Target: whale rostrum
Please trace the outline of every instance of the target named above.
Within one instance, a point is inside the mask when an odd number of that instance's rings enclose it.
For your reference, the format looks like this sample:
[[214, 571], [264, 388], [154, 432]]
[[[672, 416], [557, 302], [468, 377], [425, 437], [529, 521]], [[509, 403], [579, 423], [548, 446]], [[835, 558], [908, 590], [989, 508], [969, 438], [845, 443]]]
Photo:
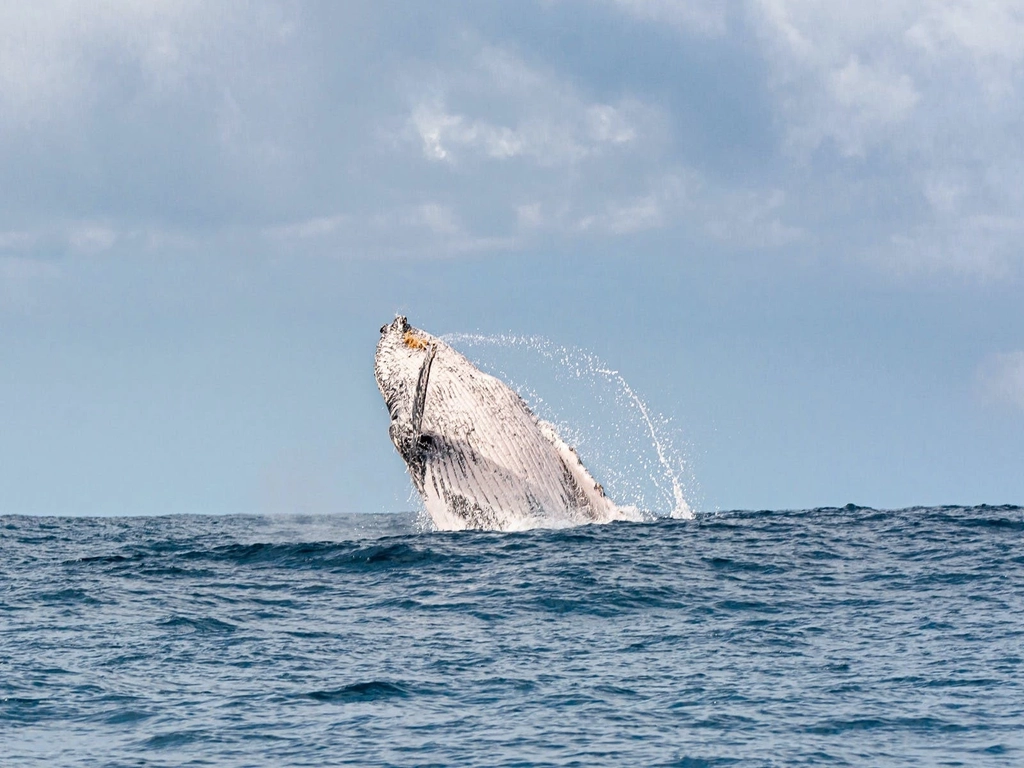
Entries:
[[520, 396], [501, 380], [483, 372], [445, 342], [411, 325], [401, 314], [393, 322], [382, 327], [375, 358], [375, 377], [391, 417], [389, 435], [406, 466], [428, 514], [439, 530], [514, 530], [546, 525], [567, 525], [635, 518], [612, 502], [581, 462], [574, 449], [563, 442], [552, 425], [538, 419]]

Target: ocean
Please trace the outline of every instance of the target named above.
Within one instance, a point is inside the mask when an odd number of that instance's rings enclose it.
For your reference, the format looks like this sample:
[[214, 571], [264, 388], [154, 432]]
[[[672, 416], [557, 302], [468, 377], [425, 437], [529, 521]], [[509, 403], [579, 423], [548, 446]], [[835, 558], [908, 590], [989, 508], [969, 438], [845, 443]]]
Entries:
[[1022, 766], [1024, 758], [1024, 509], [1017, 507], [943, 507], [883, 511], [851, 506], [816, 510], [700, 513], [695, 518], [508, 533], [425, 532], [414, 514], [313, 517], [205, 516], [97, 518], [0, 517], [0, 765], [5, 766], [732, 766]]

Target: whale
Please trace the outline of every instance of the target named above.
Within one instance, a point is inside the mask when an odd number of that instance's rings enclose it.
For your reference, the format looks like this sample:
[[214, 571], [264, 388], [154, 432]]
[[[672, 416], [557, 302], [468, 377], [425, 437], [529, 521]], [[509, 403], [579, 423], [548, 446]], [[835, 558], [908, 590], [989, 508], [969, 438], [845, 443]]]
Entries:
[[411, 325], [406, 317], [399, 314], [394, 321], [381, 327], [373, 371], [390, 417], [389, 435], [435, 528], [446, 531], [469, 530], [509, 531], [634, 519], [629, 510], [616, 505], [585, 467], [576, 450], [563, 442], [553, 425], [538, 418], [519, 394], [498, 378], [484, 372], [441, 339]]

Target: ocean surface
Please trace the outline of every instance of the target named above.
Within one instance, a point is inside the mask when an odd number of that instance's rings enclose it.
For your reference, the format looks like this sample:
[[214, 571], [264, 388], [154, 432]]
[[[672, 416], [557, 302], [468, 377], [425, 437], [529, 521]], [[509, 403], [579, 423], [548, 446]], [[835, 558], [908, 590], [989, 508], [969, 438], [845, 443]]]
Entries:
[[78, 518], [0, 517], [0, 762], [1, 766], [577, 766], [1024, 765], [1024, 508], [952, 507], [880, 511], [850, 506], [806, 511], [729, 512], [672, 520], [514, 533], [422, 532], [414, 516]]

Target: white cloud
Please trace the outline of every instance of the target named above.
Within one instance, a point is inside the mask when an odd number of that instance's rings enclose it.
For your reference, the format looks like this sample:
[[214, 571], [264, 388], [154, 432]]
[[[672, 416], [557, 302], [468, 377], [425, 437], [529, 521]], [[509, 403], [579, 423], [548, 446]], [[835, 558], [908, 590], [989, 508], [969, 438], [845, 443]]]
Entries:
[[1024, 412], [1024, 351], [1014, 351], [994, 354], [982, 361], [977, 370], [977, 380], [983, 399], [990, 404], [1007, 406]]
[[545, 221], [542, 204], [537, 202], [515, 206], [518, 230], [534, 230], [542, 226]]
[[[534, 66], [505, 49], [482, 45], [470, 54], [468, 64], [413, 80], [415, 95], [408, 123], [417, 147], [427, 161], [451, 168], [455, 180], [472, 177], [471, 163], [484, 161], [493, 169], [489, 187], [494, 206], [508, 205], [520, 243], [553, 236], [568, 238], [600, 236], [626, 237], [664, 228], [690, 229], [735, 248], [776, 248], [807, 237], [800, 227], [788, 221], [788, 195], [778, 187], [724, 183], [706, 172], [698, 173], [672, 156], [666, 112], [629, 93], [610, 99], [589, 98], [570, 80]], [[884, 123], [900, 110], [901, 84], [893, 94], [882, 80], [855, 63], [837, 80], [837, 88], [853, 109], [874, 108], [873, 119]], [[688, 9], [672, 3], [626, 4], [622, 9], [639, 18], [657, 21], [669, 12], [685, 14]], [[453, 209], [440, 218], [431, 233], [454, 239], [463, 230]], [[529, 166], [516, 173], [513, 160], [527, 161]]]
[[721, 242], [737, 247], [759, 249], [774, 249], [807, 239], [809, 234], [803, 229], [785, 221], [786, 195], [781, 189], [765, 190], [723, 190], [702, 205], [702, 214], [707, 232]]
[[825, 140], [833, 140], [843, 156], [861, 156], [892, 139], [913, 113], [921, 99], [906, 57], [906, 43], [898, 42], [915, 16], [911, 3], [818, 4], [804, 0], [756, 0], [750, 7], [769, 68], [770, 85], [777, 95], [777, 109], [783, 119], [790, 147], [797, 152], [815, 151]]
[[403, 256], [444, 257], [489, 250], [504, 250], [514, 246], [515, 238], [474, 233], [463, 221], [457, 210], [453, 206], [433, 201], [404, 205], [363, 217], [346, 214], [312, 218], [262, 230], [262, 236], [286, 249], [298, 249], [310, 253], [329, 253], [334, 256], [360, 256], [383, 257]]
[[[219, 150], [239, 154], [261, 163], [280, 163], [287, 151], [262, 132], [267, 130], [235, 100], [235, 90], [256, 94], [274, 83], [266, 53], [293, 34], [294, 24], [275, 2], [252, 4], [239, 0], [205, 3], [195, 0], [106, 0], [86, 4], [69, 0], [35, 0], [29, 3], [0, 3], [0, 150], [10, 141], [18, 154], [17, 142], [28, 136], [36, 143], [52, 142], [55, 153], [84, 154], [102, 152], [105, 136], [83, 137], [82, 131], [104, 130], [98, 125], [108, 119], [118, 126], [133, 124], [157, 133], [167, 125], [147, 125], [150, 115], [187, 116], [188, 129], [179, 151], [203, 151], [194, 144], [197, 133], [220, 142]], [[149, 137], [143, 132], [138, 139], [143, 146]]]
[[623, 201], [612, 201], [608, 203], [605, 210], [600, 214], [586, 214], [578, 220], [574, 228], [580, 232], [598, 232], [616, 235], [625, 235], [663, 227], [665, 223], [665, 216], [662, 203], [655, 195]]
[[923, 183], [923, 195], [936, 214], [945, 215], [955, 213], [960, 207], [968, 191], [967, 185], [962, 181], [949, 174], [935, 173], [927, 176]]
[[790, 209], [785, 192], [779, 189], [735, 188], [712, 181], [693, 170], [677, 169], [653, 178], [642, 195], [607, 200], [600, 208], [580, 211], [564, 204], [552, 204], [546, 208], [540, 203], [517, 207], [517, 217], [520, 229], [524, 234], [543, 230], [565, 234], [628, 236], [642, 232], [673, 227], [682, 227], [699, 231], [713, 239], [734, 248], [774, 249], [808, 239], [809, 235], [804, 229], [789, 222]]
[[471, 120], [462, 115], [447, 113], [441, 103], [429, 104], [423, 103], [414, 108], [411, 120], [422, 141], [424, 155], [431, 160], [454, 160], [456, 149], [471, 149], [493, 159], [504, 159], [518, 156], [529, 150], [532, 155], [546, 150], [537, 142], [528, 145], [524, 130], [515, 131], [507, 127], [493, 125], [483, 120]]
[[[769, 69], [771, 85], [792, 146], [799, 151], [814, 150], [824, 141], [833, 138], [844, 155], [862, 155], [879, 146], [913, 147], [936, 128], [950, 129], [939, 121], [960, 119], [965, 127], [976, 125], [966, 110], [1001, 111], [1019, 90], [1024, 52], [1024, 4], [1016, 1], [938, 2], [931, 0], [872, 0], [850, 4], [824, 4], [808, 0], [750, 0], [750, 10]], [[978, 87], [973, 91], [962, 82], [965, 65], [974, 72]]]
[[77, 109], [88, 105], [102, 85], [96, 74], [105, 57], [116, 56], [121, 66], [135, 67], [154, 88], [173, 88], [189, 77], [193, 60], [205, 41], [209, 26], [220, 14], [201, 3], [176, 0], [154, 0], [147, 2], [116, 0], [91, 4], [45, 1], [5, 4], [0, 9], [0, 113], [9, 121], [38, 122], [73, 114]]
[[117, 241], [119, 236], [115, 230], [108, 226], [96, 223], [84, 223], [72, 229], [68, 237], [68, 242], [73, 250], [88, 254], [93, 254], [109, 250]]
[[661, 227], [664, 223], [664, 213], [658, 199], [653, 196], [647, 196], [627, 203], [610, 206], [606, 227], [610, 233], [618, 235], [633, 233]]
[[453, 129], [461, 127], [462, 117], [445, 113], [443, 106], [439, 104], [419, 104], [413, 111], [410, 119], [423, 144], [423, 151], [426, 158], [433, 160], [447, 160], [450, 156], [449, 151], [442, 142]]
[[447, 236], [463, 234], [463, 227], [457, 216], [451, 207], [434, 203], [427, 203], [416, 207], [406, 218], [406, 222], [414, 226], [423, 226], [435, 235]]
[[614, 5], [637, 18], [671, 25], [690, 32], [695, 32], [709, 36], [719, 36], [727, 31], [727, 3], [704, 0], [610, 0]]
[[36, 237], [34, 233], [27, 231], [0, 231], [0, 251], [23, 250], [32, 246], [36, 241]]
[[376, 217], [373, 223], [375, 233], [385, 232], [394, 234], [386, 251], [394, 254], [443, 257], [490, 250], [504, 250], [515, 246], [516, 239], [509, 237], [476, 234], [467, 227], [455, 209], [448, 205], [435, 202], [427, 202]]
[[[1024, 147], [1019, 140], [1024, 63], [1024, 1], [939, 2], [935, 0], [869, 0], [863, 3], [825, 4], [812, 0], [748, 0], [741, 6], [715, 5], [718, 21], [706, 25], [709, 32], [734, 35], [750, 29], [765, 65], [764, 79], [788, 171], [771, 184], [794, 209], [816, 213], [815, 226], [787, 223], [771, 214], [770, 193], [739, 188], [730, 191], [705, 172], [704, 207], [710, 213], [706, 228], [714, 237], [743, 241], [754, 247], [810, 237], [827, 243], [833, 228], [829, 216], [839, 211], [847, 218], [861, 210], [867, 230], [878, 229], [875, 243], [857, 246], [875, 262], [903, 275], [949, 271], [988, 279], [1024, 265], [1019, 242], [1024, 190], [1018, 180], [1024, 168]], [[704, 12], [706, 5], [640, 0], [623, 0], [615, 4], [631, 17], [665, 25], [672, 13]], [[828, 179], [814, 170], [819, 158], [832, 158], [843, 164]], [[874, 210], [875, 201], [889, 197], [893, 202], [883, 217]], [[731, 25], [728, 13], [739, 13], [742, 6], [746, 24]], [[764, 196], [744, 214], [742, 198]], [[687, 35], [700, 25], [680, 23]]]
[[868, 253], [868, 258], [890, 273], [902, 279], [924, 275], [948, 275], [980, 282], [994, 281], [1008, 278], [1024, 258], [1020, 244], [1024, 238], [1024, 217], [983, 214], [968, 214], [913, 228], [906, 232], [892, 235], [888, 243], [882, 244]]
[[[743, 0], [739, 3], [671, 0], [601, 0], [606, 8], [618, 8], [633, 36], [643, 22], [682, 35], [681, 42], [733, 62], [743, 57], [744, 72], [665, 72], [667, 79], [701, 78], [702, 87], [667, 94], [634, 72], [593, 66], [586, 55], [545, 57], [543, 47], [510, 31], [499, 46], [474, 36], [472, 12], [459, 13], [457, 25], [428, 30], [438, 42], [426, 59], [413, 59], [383, 15], [350, 10], [340, 18], [373, 28], [397, 46], [383, 64], [349, 60], [339, 51], [319, 51], [318, 10], [280, 3], [108, 0], [88, 6], [66, 0], [0, 5], [0, 153], [19, 172], [40, 168], [32, 204], [4, 206], [0, 252], [17, 254], [41, 248], [97, 253], [167, 238], [260, 237], [300, 251], [346, 246], [363, 253], [453, 253], [519, 244], [541, 237], [627, 236], [680, 226], [736, 248], [778, 248], [797, 241], [820, 242], [824, 253], [861, 257], [901, 275], [947, 271], [995, 279], [1021, 267], [1024, 149], [1019, 139], [1024, 78], [1024, 2], [900, 0], [828, 5], [812, 0]], [[741, 163], [751, 130], [764, 151], [749, 174], [727, 156], [735, 138]], [[772, 117], [736, 133], [723, 120]], [[704, 115], [700, 99], [719, 86], [724, 97]], [[654, 45], [645, 69], [667, 54]], [[856, 246], [843, 240], [851, 225], [858, 229]], [[601, 13], [599, 34], [615, 35]], [[387, 130], [391, 144], [369, 146]]]
[[[639, 126], [657, 126], [660, 117], [655, 109], [631, 99], [612, 104], [587, 100], [568, 82], [533, 67], [506, 50], [485, 46], [473, 57], [472, 64], [459, 73], [444, 72], [434, 76], [438, 83], [432, 86], [419, 85], [408, 121], [426, 159], [454, 163], [467, 156], [498, 160], [526, 158], [542, 166], [566, 165], [635, 145], [644, 133]], [[499, 113], [507, 113], [505, 119], [496, 118]]]
[[593, 141], [603, 144], [629, 144], [637, 138], [637, 130], [622, 109], [605, 104], [595, 104], [586, 108], [585, 119], [589, 136]]
[[260, 127], [257, 121], [242, 108], [230, 87], [225, 84], [216, 111], [217, 131], [221, 149], [230, 154], [251, 159], [263, 165], [280, 165], [289, 158], [290, 152], [278, 142], [260, 135]]
[[349, 217], [343, 214], [329, 216], [313, 217], [289, 224], [270, 228], [265, 232], [272, 237], [282, 239], [305, 239], [321, 237], [332, 234], [348, 221]]
[[844, 155], [864, 155], [865, 143], [891, 126], [895, 126], [907, 119], [920, 99], [910, 77], [905, 74], [897, 75], [880, 67], [872, 68], [862, 65], [858, 57], [854, 54], [844, 66], [832, 72], [829, 77], [831, 96], [837, 109], [833, 116], [834, 122], [822, 130], [837, 140]]
[[[16, 260], [8, 264], [8, 271], [16, 269], [25, 274], [53, 276], [67, 257], [90, 257], [114, 251], [121, 253], [176, 253], [195, 250], [203, 239], [190, 232], [149, 226], [127, 228], [120, 222], [85, 220], [77, 222], [49, 222], [34, 230], [0, 232], [0, 257], [15, 254], [25, 262]], [[47, 254], [57, 258], [56, 262], [41, 261], [40, 254]], [[207, 242], [219, 237], [220, 233], [206, 233]]]
[[921, 17], [906, 33], [907, 40], [921, 49], [932, 59], [946, 59], [965, 56], [972, 66], [981, 86], [990, 97], [998, 98], [1012, 95], [1020, 78], [1020, 68], [1024, 58], [1024, 4], [1005, 0], [976, 0], [972, 2], [945, 2], [928, 4]]

